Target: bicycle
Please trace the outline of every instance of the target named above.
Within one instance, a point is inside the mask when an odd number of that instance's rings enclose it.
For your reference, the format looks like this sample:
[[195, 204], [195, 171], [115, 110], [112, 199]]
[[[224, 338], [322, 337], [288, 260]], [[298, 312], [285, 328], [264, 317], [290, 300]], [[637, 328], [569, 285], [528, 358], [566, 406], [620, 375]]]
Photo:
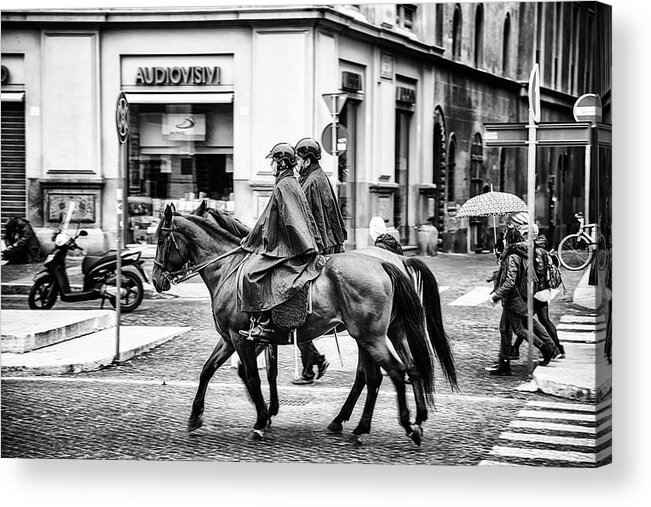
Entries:
[[558, 256], [561, 263], [567, 270], [576, 271], [583, 269], [596, 257], [598, 269], [602, 270], [606, 267], [607, 259], [607, 244], [604, 236], [599, 230], [598, 224], [586, 224], [582, 213], [576, 213], [575, 216], [579, 223], [579, 232], [565, 236], [561, 241], [558, 248]]

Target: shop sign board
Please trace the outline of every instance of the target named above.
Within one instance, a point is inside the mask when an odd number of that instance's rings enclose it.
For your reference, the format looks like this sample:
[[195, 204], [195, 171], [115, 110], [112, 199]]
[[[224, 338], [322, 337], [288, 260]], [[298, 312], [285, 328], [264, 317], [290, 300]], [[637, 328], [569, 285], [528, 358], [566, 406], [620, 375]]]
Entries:
[[204, 141], [206, 134], [206, 119], [205, 114], [188, 114], [171, 113], [163, 115], [164, 120], [162, 123], [162, 135], [167, 137], [168, 140], [193, 141]]

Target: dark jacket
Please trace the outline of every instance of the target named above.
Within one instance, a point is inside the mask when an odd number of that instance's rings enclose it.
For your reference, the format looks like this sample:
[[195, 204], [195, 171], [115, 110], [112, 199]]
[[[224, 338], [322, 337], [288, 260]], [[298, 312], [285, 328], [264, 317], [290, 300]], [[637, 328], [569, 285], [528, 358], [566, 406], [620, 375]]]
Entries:
[[323, 247], [326, 252], [331, 251], [335, 247], [341, 246], [347, 238], [344, 221], [332, 186], [328, 178], [318, 163], [313, 162], [300, 175], [299, 180], [315, 220], [317, 228], [323, 243]]
[[514, 312], [520, 315], [527, 315], [527, 247], [526, 242], [521, 242], [507, 248], [504, 252], [493, 296], [493, 300], [502, 300], [503, 305], [506, 310]]
[[10, 217], [5, 225], [5, 242], [8, 248], [4, 253], [4, 258], [16, 264], [41, 262], [45, 257], [42, 252], [40, 243], [28, 220], [22, 218]]
[[238, 306], [241, 311], [250, 312], [261, 312], [269, 310], [285, 302], [298, 292], [307, 282], [317, 277], [323, 266], [323, 258], [317, 254], [324, 248], [304, 193], [290, 168], [278, 174], [273, 192], [267, 206], [250, 233], [242, 242], [242, 247], [253, 254], [244, 266], [238, 289]]
[[545, 273], [547, 258], [549, 255], [547, 248], [547, 238], [543, 235], [539, 235], [534, 241], [534, 267], [537, 280], [536, 280], [534, 292], [550, 288]]

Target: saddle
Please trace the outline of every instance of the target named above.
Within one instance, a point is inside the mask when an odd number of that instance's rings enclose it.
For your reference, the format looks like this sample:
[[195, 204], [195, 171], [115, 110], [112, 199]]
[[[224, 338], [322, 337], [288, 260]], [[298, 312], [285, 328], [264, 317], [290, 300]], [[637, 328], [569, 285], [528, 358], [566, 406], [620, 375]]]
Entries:
[[310, 285], [319, 274], [325, 263], [325, 257], [317, 256], [313, 262], [312, 275], [301, 277], [309, 269], [304, 269], [301, 263], [296, 270], [289, 264], [284, 264], [282, 260], [269, 261], [271, 265], [267, 267], [265, 259], [258, 256], [253, 256], [241, 265], [237, 271], [238, 305], [241, 311], [254, 312], [260, 312], [269, 311], [274, 325], [281, 330], [290, 330], [302, 326], [307, 318], [309, 305]]

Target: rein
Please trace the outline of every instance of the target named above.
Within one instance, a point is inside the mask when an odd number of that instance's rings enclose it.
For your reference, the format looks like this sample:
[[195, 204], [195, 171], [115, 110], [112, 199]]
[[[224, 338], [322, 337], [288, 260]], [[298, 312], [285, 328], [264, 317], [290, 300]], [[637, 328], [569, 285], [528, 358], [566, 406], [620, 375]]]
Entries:
[[[154, 264], [158, 266], [167, 280], [174, 285], [185, 281], [199, 274], [201, 270], [217, 262], [242, 250], [242, 246], [239, 246], [216, 257], [203, 262], [197, 265], [190, 265], [189, 260], [185, 265], [185, 267], [179, 270], [172, 272], [167, 271], [162, 263], [155, 259]], [[175, 239], [174, 232], [171, 226], [168, 228], [161, 228], [161, 230], [169, 230], [170, 234], [171, 240], [178, 252], [180, 252], [178, 245]]]

